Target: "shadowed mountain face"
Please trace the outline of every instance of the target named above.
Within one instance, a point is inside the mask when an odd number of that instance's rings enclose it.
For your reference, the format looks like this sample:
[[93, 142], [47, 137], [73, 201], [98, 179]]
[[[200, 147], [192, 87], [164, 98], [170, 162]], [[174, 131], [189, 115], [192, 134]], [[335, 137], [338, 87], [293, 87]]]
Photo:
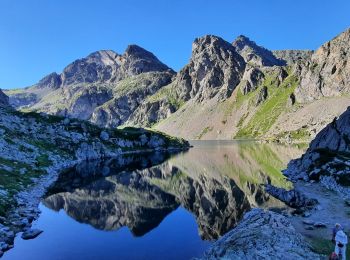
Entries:
[[3, 93], [1, 89], [0, 90], [0, 106], [8, 106], [9, 104], [9, 100], [8, 96]]
[[142, 236], [159, 225], [166, 216], [180, 206], [184, 208], [193, 214], [198, 226], [199, 234], [202, 239], [209, 240], [216, 239], [234, 227], [242, 217], [244, 213], [254, 207], [283, 207], [284, 205], [264, 192], [262, 183], [272, 183], [278, 186], [289, 186], [279, 171], [283, 167], [285, 161], [295, 157], [300, 153], [298, 149], [256, 144], [252, 145], [235, 143], [228, 145], [212, 145], [195, 147], [186, 153], [174, 156], [165, 161], [166, 157], [156, 155], [129, 157], [79, 166], [71, 171], [63, 173], [44, 199], [44, 205], [57, 211], [64, 209], [68, 215], [80, 222], [89, 224], [101, 230], [116, 230], [124, 226], [128, 227], [135, 236]]

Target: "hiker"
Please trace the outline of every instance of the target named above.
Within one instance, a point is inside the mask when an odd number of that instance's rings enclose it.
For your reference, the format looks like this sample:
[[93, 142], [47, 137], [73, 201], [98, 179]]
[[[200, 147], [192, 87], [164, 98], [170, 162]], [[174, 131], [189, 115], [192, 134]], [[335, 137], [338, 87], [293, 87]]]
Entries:
[[336, 233], [340, 230], [342, 230], [342, 226], [338, 223], [336, 223], [332, 231], [332, 242], [335, 243], [335, 239]]
[[342, 231], [344, 230], [340, 230], [336, 233], [335, 240], [335, 252], [339, 257], [341, 254], [341, 259], [344, 260], [346, 259], [346, 246], [348, 242], [348, 240], [347, 235]]
[[329, 260], [339, 260], [339, 259], [338, 255], [334, 252], [333, 251], [329, 257]]

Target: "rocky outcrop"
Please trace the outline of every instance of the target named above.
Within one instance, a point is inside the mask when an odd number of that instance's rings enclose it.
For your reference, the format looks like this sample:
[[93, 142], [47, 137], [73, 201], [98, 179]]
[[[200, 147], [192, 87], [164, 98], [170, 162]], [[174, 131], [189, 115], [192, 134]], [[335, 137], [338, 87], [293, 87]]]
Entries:
[[126, 122], [126, 125], [143, 126], [150, 127], [164, 119], [168, 117], [178, 109], [177, 105], [172, 103], [166, 98], [161, 99], [143, 102], [135, 111]]
[[310, 144], [309, 151], [320, 149], [327, 149], [332, 151], [341, 152], [350, 152], [350, 106], [338, 119], [335, 119], [322, 130]]
[[210, 99], [217, 95], [219, 99], [225, 99], [229, 97], [242, 78], [245, 67], [245, 63], [243, 59], [236, 51], [234, 47], [219, 37], [207, 35], [196, 39], [192, 46], [192, 55], [189, 64], [184, 67], [178, 74], [175, 80], [174, 89], [177, 93], [180, 99], [185, 100], [194, 99], [199, 102]]
[[39, 108], [40, 111], [51, 114], [74, 118], [78, 118], [84, 120], [89, 120], [95, 110], [100, 106], [104, 104], [113, 98], [113, 91], [110, 87], [96, 84], [91, 85], [73, 86], [65, 89], [59, 93], [61, 101], [59, 105], [49, 105], [45, 102], [43, 102], [39, 105], [34, 105], [33, 108]]
[[0, 90], [0, 106], [5, 107], [5, 106], [9, 106], [9, 97], [3, 93], [1, 89]]
[[267, 99], [268, 95], [268, 90], [266, 86], [263, 86], [257, 96], [256, 101], [256, 106], [260, 105], [263, 102]]
[[256, 66], [260, 67], [267, 66], [283, 66], [287, 63], [283, 60], [276, 58], [272, 52], [258, 45], [247, 37], [243, 35], [239, 35], [236, 39], [232, 44], [238, 53], [243, 57], [246, 62], [247, 63]]
[[16, 108], [23, 108], [30, 107], [36, 104], [40, 99], [35, 93], [31, 93], [22, 92], [18, 93], [14, 93], [10, 95], [9, 99], [10, 105]]
[[311, 50], [276, 50], [272, 51], [273, 55], [280, 60], [286, 61], [285, 62], [289, 65], [293, 65], [299, 62], [306, 62], [310, 60], [313, 53], [313, 51]]
[[285, 173], [288, 177], [294, 180], [301, 179], [305, 181], [318, 181], [324, 185], [327, 188], [338, 192], [341, 197], [348, 199], [350, 198], [350, 191], [349, 187], [350, 179], [350, 163], [348, 156], [350, 149], [350, 107], [337, 119], [335, 119], [316, 135], [315, 139], [310, 144], [305, 154], [300, 158], [290, 162]]
[[[134, 115], [134, 110], [141, 109], [140, 107], [148, 96], [152, 95], [162, 87], [170, 83], [173, 75], [171, 72], [151, 72], [149, 73], [144, 73], [126, 80], [120, 82], [116, 87], [112, 99], [95, 109], [94, 110], [91, 116], [90, 121], [104, 127], [116, 127], [125, 123]], [[140, 125], [147, 125], [142, 122]]]
[[241, 84], [241, 90], [244, 95], [248, 94], [248, 93], [253, 91], [257, 89], [260, 84], [261, 84], [265, 77], [263, 73], [258, 69], [254, 67], [247, 66], [246, 70], [244, 73]]
[[349, 93], [350, 89], [350, 78], [348, 77], [350, 69], [350, 62], [349, 64], [350, 56], [350, 29], [347, 30], [323, 45], [312, 55], [311, 60], [307, 66], [302, 69], [300, 84], [295, 93], [298, 102], [310, 102], [316, 99], [320, 99], [322, 97], [339, 96], [346, 93]]
[[294, 228], [287, 218], [276, 213], [259, 209], [253, 209], [245, 215], [243, 219], [238, 226], [214, 243], [201, 259], [311, 259], [320, 259], [320, 256], [314, 253], [303, 238]]
[[308, 149], [301, 159], [292, 162], [292, 164], [303, 170], [309, 170], [314, 167], [317, 161], [324, 160], [324, 163], [336, 156], [337, 153], [346, 153], [350, 152], [350, 107], [337, 119], [335, 119], [322, 130], [319, 132], [315, 138], [310, 144]]
[[282, 188], [275, 187], [271, 185], [266, 185], [266, 192], [267, 192], [276, 198], [284, 202], [289, 206], [293, 208], [304, 209], [304, 210], [311, 209], [318, 203], [317, 199], [311, 199], [306, 197], [305, 195], [298, 191], [293, 189], [291, 190], [286, 190]]

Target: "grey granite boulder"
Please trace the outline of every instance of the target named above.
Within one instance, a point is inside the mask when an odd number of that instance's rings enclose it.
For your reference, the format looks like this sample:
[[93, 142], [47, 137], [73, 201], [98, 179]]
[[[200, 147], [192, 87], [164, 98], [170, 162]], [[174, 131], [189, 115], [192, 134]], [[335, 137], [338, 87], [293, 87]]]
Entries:
[[265, 211], [261, 209], [254, 209], [245, 214], [244, 219], [231, 231], [214, 243], [204, 255], [202, 259], [266, 259], [270, 260], [275, 259], [309, 259], [311, 260], [320, 259], [320, 256], [314, 253], [303, 238], [295, 229], [285, 216], [269, 211]]

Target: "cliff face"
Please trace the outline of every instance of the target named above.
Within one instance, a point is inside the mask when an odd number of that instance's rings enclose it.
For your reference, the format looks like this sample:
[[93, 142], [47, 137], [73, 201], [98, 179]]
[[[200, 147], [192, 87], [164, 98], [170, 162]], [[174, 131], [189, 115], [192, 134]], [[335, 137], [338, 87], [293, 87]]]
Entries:
[[300, 84], [295, 93], [297, 100], [301, 102], [307, 102], [324, 97], [339, 96], [345, 93], [349, 93], [350, 78], [349, 77], [350, 66], [349, 62], [350, 58], [350, 29], [348, 29], [330, 41], [321, 46], [318, 50], [315, 51], [311, 58], [311, 60], [302, 70]]
[[162, 63], [151, 53], [135, 45], [129, 46], [124, 54], [120, 55], [112, 51], [98, 51], [67, 66], [61, 74], [52, 73], [32, 87], [16, 90], [8, 90], [4, 93], [10, 96], [10, 103], [16, 108], [89, 120], [97, 125], [110, 127], [125, 126], [146, 126], [188, 139], [217, 139], [250, 138], [301, 142], [310, 141], [318, 132], [346, 109], [350, 102], [349, 94], [349, 42], [350, 28], [315, 51], [299, 50], [288, 50], [272, 51], [260, 46], [244, 36], [240, 36], [231, 44], [217, 36], [209, 35], [198, 38], [193, 42], [191, 58], [185, 67], [176, 73]]

